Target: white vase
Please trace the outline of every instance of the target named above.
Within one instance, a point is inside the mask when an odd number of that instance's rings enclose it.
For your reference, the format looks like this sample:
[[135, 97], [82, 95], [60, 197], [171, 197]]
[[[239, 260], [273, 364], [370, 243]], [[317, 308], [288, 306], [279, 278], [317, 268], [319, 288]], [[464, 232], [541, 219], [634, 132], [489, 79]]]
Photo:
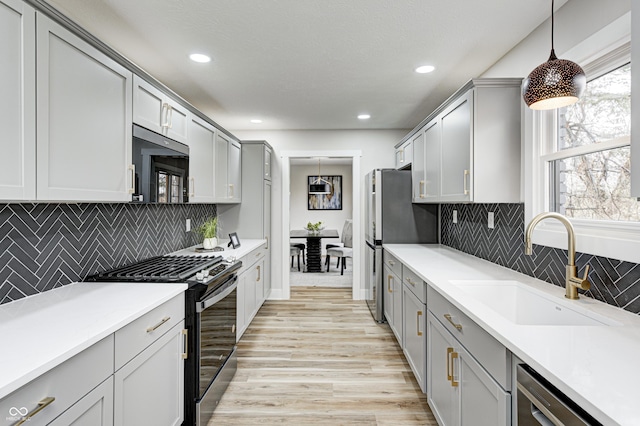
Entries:
[[203, 248], [209, 250], [210, 250], [216, 247], [218, 243], [216, 237], [212, 237], [214, 238], [205, 238], [203, 241]]

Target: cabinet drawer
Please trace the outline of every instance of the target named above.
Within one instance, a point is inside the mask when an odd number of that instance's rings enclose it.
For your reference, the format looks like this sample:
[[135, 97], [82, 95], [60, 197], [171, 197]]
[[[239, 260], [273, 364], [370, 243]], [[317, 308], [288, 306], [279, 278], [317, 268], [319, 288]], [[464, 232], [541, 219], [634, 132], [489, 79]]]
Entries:
[[184, 309], [184, 292], [161, 305], [122, 328], [115, 333], [115, 372], [128, 362], [135, 356], [168, 331], [175, 325], [181, 322], [185, 318]]
[[26, 424], [35, 426], [47, 424], [57, 417], [106, 379], [113, 373], [113, 366], [114, 356], [113, 351], [114, 343], [113, 334], [100, 341], [12, 393], [0, 402], [0, 413], [9, 420], [11, 424], [20, 420], [26, 411], [30, 413], [37, 409], [39, 402], [48, 397], [56, 399], [33, 416]]
[[402, 268], [402, 276], [404, 285], [424, 304], [426, 304], [426, 285], [422, 279], [416, 274], [406, 266], [403, 263]]
[[383, 253], [383, 260], [385, 265], [389, 267], [389, 268], [398, 278], [402, 278], [402, 265], [400, 261], [387, 251], [385, 250]]
[[243, 264], [241, 268], [238, 272], [238, 275], [240, 275], [248, 270], [255, 264], [260, 260], [264, 258], [266, 252], [265, 247], [266, 249], [266, 244], [261, 245], [261, 246], [247, 254], [240, 259]]
[[443, 325], [478, 361], [501, 386], [507, 391], [511, 390], [511, 360], [510, 353], [504, 346], [447, 300], [438, 292], [429, 285], [427, 289], [428, 308]]

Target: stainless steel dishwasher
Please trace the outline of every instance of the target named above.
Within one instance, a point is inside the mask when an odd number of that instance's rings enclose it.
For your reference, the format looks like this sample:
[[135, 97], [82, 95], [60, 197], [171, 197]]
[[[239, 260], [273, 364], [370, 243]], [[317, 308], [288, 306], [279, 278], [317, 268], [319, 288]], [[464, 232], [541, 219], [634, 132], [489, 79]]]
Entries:
[[517, 366], [517, 412], [518, 426], [545, 426], [602, 425], [585, 411], [536, 372], [529, 365], [521, 364]]

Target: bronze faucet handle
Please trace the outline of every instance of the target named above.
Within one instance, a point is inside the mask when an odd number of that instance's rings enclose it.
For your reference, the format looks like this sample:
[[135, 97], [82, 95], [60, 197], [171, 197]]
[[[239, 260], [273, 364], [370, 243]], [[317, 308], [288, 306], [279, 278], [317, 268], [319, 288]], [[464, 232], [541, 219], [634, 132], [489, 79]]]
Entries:
[[590, 281], [588, 279], [588, 273], [590, 268], [590, 264], [585, 266], [584, 274], [583, 278], [582, 278], [575, 276], [570, 279], [572, 285], [583, 290], [589, 290], [591, 285]]

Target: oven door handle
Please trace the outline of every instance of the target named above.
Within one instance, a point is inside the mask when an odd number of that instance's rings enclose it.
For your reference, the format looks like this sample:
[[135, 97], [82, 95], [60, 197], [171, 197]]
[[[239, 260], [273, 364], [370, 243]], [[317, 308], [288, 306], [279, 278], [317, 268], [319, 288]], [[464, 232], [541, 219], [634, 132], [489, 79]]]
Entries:
[[219, 293], [215, 293], [209, 298], [202, 301], [198, 304], [196, 309], [197, 313], [200, 313], [206, 309], [222, 300], [234, 291], [237, 287], [237, 282], [238, 278], [235, 274], [223, 285], [227, 287]]

